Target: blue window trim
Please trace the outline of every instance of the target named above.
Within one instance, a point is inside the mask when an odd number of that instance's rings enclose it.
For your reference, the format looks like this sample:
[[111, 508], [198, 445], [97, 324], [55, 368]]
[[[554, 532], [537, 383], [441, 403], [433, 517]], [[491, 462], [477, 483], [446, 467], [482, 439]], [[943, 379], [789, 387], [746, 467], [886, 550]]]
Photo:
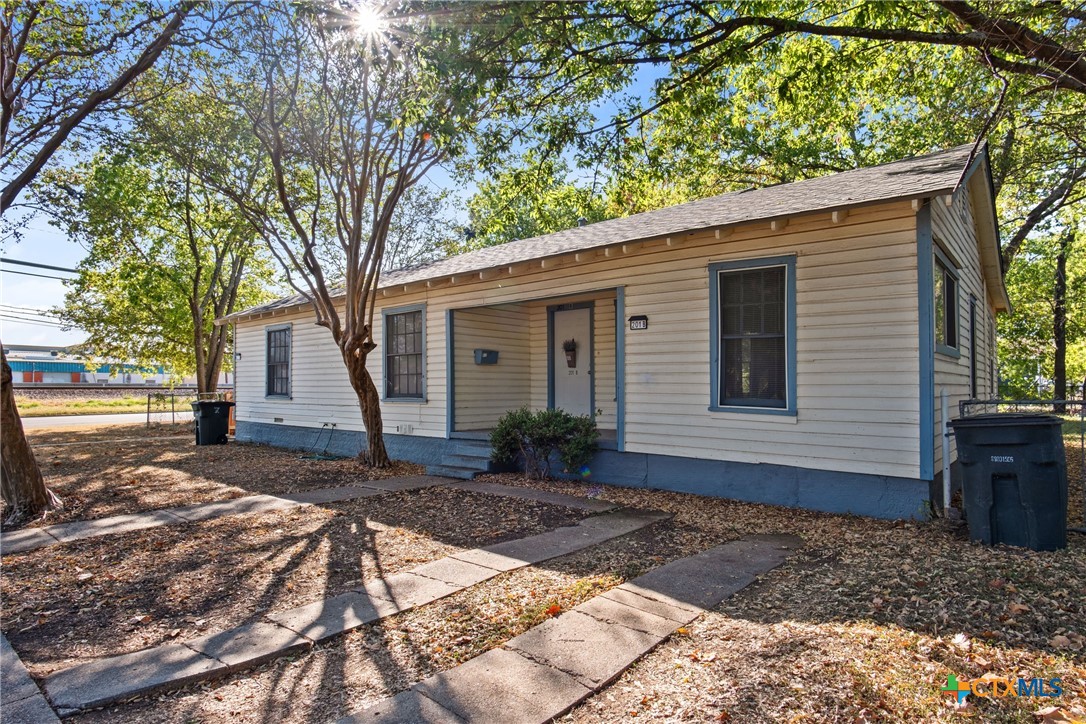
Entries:
[[555, 405], [554, 344], [554, 312], [586, 308], [590, 310], [589, 323], [590, 349], [589, 363], [591, 372], [590, 397], [590, 418], [595, 419], [596, 415], [595, 392], [595, 344], [594, 315], [595, 299], [583, 302], [577, 302], [547, 306], [548, 374], [548, 409], [553, 409]]
[[[933, 239], [932, 248], [933, 255], [954, 279], [954, 289], [953, 308], [949, 313], [955, 317], [955, 336], [956, 346], [950, 346], [935, 342], [935, 351], [940, 354], [952, 358], [957, 359], [961, 357], [960, 290], [961, 283], [959, 271], [960, 268], [947, 252], [943, 250], [938, 241]], [[933, 262], [932, 275], [934, 275], [935, 267]], [[934, 309], [933, 305], [932, 314], [934, 323]], [[934, 295], [934, 287], [931, 294]]]
[[930, 202], [925, 201], [916, 214], [917, 239], [918, 282], [919, 400], [919, 476], [921, 480], [930, 481], [934, 479], [934, 392], [935, 388], [934, 375], [935, 340], [934, 321], [934, 246], [932, 230]]
[[[797, 394], [796, 373], [796, 255], [786, 255], [773, 257], [712, 263], [708, 265], [710, 293], [710, 400], [708, 410], [714, 412], [737, 412], [755, 414], [797, 416], [796, 398]], [[721, 272], [779, 266], [785, 267], [786, 273], [785, 299], [786, 321], [786, 352], [787, 396], [785, 408], [760, 407], [743, 405], [722, 405], [718, 403], [720, 382], [719, 277]]]
[[[292, 376], [294, 367], [293, 362], [293, 323], [283, 323], [281, 324], [269, 325], [264, 327], [265, 336], [264, 353], [265, 391], [264, 398], [271, 400], [291, 400], [293, 391]], [[268, 368], [269, 332], [287, 330], [289, 343], [289, 354], [287, 372], [287, 386], [288, 390], [286, 394], [268, 394]]]
[[[381, 350], [382, 368], [382, 375], [380, 393], [382, 403], [397, 404], [425, 404], [427, 400], [427, 348], [426, 329], [427, 325], [426, 312], [426, 307], [424, 303], [393, 308], [382, 308]], [[387, 338], [387, 317], [416, 311], [421, 312], [422, 328], [422, 364], [421, 397], [387, 397]]]

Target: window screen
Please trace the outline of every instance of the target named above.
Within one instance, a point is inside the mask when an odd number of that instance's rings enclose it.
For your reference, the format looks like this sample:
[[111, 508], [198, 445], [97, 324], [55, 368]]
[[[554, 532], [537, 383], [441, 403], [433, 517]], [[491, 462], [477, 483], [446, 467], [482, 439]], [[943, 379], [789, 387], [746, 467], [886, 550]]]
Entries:
[[266, 379], [266, 396], [289, 396], [290, 359], [291, 355], [291, 331], [289, 327], [268, 330], [266, 340], [266, 358], [267, 362]]
[[937, 347], [957, 349], [958, 345], [958, 294], [957, 287], [958, 281], [955, 275], [938, 255], [933, 266], [934, 272], [934, 280], [935, 340]]
[[421, 309], [404, 313], [390, 314], [385, 317], [386, 381], [386, 398], [423, 398], [423, 322]]
[[785, 408], [787, 400], [786, 302], [786, 267], [779, 267], [719, 272], [720, 300], [720, 365], [719, 404]]

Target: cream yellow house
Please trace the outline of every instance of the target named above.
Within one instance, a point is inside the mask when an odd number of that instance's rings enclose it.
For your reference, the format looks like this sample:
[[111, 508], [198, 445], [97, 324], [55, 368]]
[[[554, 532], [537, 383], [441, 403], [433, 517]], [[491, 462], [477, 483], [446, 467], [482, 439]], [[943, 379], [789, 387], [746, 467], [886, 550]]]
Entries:
[[[945, 390], [953, 411], [959, 399], [990, 397], [995, 391], [995, 314], [1010, 307], [1002, 277], [987, 150], [966, 146], [892, 163], [769, 188], [737, 192], [485, 249], [382, 276], [372, 373], [382, 392], [384, 424], [390, 455], [430, 465], [433, 472], [468, 477], [486, 466], [487, 433], [505, 411], [524, 405], [592, 415], [603, 432], [602, 449], [582, 477], [599, 482], [668, 489], [814, 509], [889, 517], [919, 516], [939, 496], [943, 451], [937, 398]], [[337, 349], [303, 297], [293, 297], [232, 315], [221, 322], [236, 323], [237, 438], [302, 448], [316, 445], [352, 455], [366, 443], [360, 413]]]

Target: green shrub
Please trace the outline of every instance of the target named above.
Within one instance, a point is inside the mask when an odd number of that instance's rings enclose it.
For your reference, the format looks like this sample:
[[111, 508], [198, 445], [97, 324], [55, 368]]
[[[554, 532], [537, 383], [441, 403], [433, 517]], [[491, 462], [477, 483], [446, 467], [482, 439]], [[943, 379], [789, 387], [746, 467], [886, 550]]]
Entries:
[[542, 479], [549, 477], [551, 473], [550, 466], [552, 457], [556, 452], [567, 471], [575, 471], [585, 466], [597, 450], [599, 433], [594, 420], [587, 416], [577, 416], [558, 409], [550, 409], [533, 411], [526, 406], [507, 413], [501, 418], [491, 435], [492, 459], [500, 464], [512, 464], [520, 457], [524, 461], [525, 471], [531, 478]]

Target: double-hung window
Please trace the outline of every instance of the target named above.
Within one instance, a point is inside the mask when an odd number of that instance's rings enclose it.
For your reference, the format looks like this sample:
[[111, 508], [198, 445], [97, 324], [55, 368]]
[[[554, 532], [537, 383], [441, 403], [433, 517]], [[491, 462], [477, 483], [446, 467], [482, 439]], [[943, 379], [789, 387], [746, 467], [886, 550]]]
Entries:
[[290, 324], [266, 328], [266, 397], [290, 397], [291, 332]]
[[384, 314], [385, 367], [385, 399], [424, 399], [424, 345], [423, 312], [422, 308], [396, 312], [388, 312]]
[[710, 265], [712, 357], [711, 401], [710, 409], [719, 410], [729, 409], [795, 415], [795, 257], [779, 257], [742, 262], [728, 262]]
[[957, 269], [947, 256], [936, 246], [933, 270], [934, 315], [936, 351], [953, 356], [959, 356], [959, 337], [958, 322], [959, 316], [958, 289], [959, 285]]

